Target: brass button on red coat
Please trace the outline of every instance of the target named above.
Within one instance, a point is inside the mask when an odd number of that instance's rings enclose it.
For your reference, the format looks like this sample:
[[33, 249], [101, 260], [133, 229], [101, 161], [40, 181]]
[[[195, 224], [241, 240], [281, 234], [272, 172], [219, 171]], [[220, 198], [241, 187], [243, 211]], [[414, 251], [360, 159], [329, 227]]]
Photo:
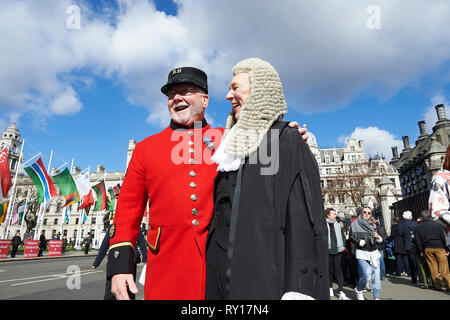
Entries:
[[196, 176], [196, 172], [192, 170], [193, 171], [189, 171], [191, 172], [189, 173], [191, 177], [195, 177]]
[[197, 201], [198, 197], [194, 194], [193, 193], [190, 197], [192, 201]]
[[198, 213], [198, 210], [195, 208], [193, 210], [192, 208], [192, 213], [195, 217]]
[[190, 185], [191, 188], [196, 188], [196, 186], [197, 186], [195, 182], [191, 182]]
[[193, 221], [192, 219], [192, 223], [194, 226], [198, 226], [199, 223], [198, 220], [194, 219]]

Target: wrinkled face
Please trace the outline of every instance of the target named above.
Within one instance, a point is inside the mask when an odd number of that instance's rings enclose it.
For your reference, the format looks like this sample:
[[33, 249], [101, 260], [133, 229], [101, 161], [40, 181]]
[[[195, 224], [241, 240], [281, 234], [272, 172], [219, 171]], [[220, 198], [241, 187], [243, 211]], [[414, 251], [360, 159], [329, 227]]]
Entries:
[[226, 100], [230, 101], [232, 105], [233, 110], [235, 119], [238, 120], [239, 118], [239, 113], [242, 107], [246, 102], [251, 90], [249, 78], [248, 73], [240, 73], [235, 75], [232, 80], [230, 84], [229, 90], [226, 96]]
[[332, 220], [336, 220], [337, 213], [335, 212], [337, 211], [332, 210], [330, 211], [329, 212], [327, 216], [328, 219]]
[[365, 219], [367, 220], [371, 218], [372, 216], [372, 210], [369, 208], [363, 208], [362, 215], [364, 218]]
[[172, 119], [176, 122], [183, 125], [190, 126], [197, 121], [201, 121], [204, 117], [204, 113], [209, 101], [209, 96], [201, 91], [202, 90], [194, 85], [188, 84], [178, 84], [169, 89], [167, 93], [168, 99], [168, 109]]

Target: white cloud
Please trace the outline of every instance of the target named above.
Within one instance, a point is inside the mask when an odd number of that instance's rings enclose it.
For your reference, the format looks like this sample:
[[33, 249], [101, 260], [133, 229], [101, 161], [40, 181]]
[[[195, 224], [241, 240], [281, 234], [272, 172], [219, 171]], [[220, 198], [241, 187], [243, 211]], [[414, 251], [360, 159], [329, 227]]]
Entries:
[[391, 147], [397, 146], [399, 155], [403, 148], [403, 144], [401, 139], [397, 139], [394, 135], [385, 130], [375, 127], [371, 126], [366, 128], [356, 127], [352, 133], [348, 136], [342, 136], [338, 138], [338, 143], [345, 143], [347, 139], [351, 138], [357, 140], [363, 140], [363, 142], [366, 154], [367, 157], [376, 155], [377, 154], [385, 156], [386, 160], [389, 161], [392, 159], [392, 151]]
[[0, 54], [0, 111], [10, 117], [29, 111], [38, 112], [41, 117], [76, 114], [83, 106], [75, 90], [77, 80], [65, 75], [81, 69], [90, 70], [96, 75], [118, 81], [125, 86], [129, 102], [149, 109], [148, 121], [166, 125], [168, 116], [164, 98], [159, 90], [171, 68], [183, 65], [197, 66], [205, 70], [209, 75], [210, 93], [222, 99], [231, 78], [231, 67], [241, 59], [256, 56], [270, 61], [280, 72], [289, 106], [304, 112], [316, 112], [342, 108], [354, 98], [362, 94], [376, 95], [385, 100], [404, 88], [415, 84], [426, 75], [439, 69], [450, 58], [450, 39], [447, 34], [450, 27], [450, 4], [444, 0], [416, 0], [413, 5], [406, 1], [378, 0], [377, 4], [381, 11], [381, 30], [369, 30], [365, 24], [369, 17], [366, 11], [373, 1], [288, 1], [250, 0], [244, 1], [176, 0], [179, 15], [173, 16], [157, 11], [153, 3], [145, 0], [117, 0], [118, 8], [94, 12], [81, 2], [81, 29], [67, 30], [67, 6], [74, 4], [67, 0], [57, 0], [41, 2], [4, 0], [0, 2], [0, 38], [3, 44]]

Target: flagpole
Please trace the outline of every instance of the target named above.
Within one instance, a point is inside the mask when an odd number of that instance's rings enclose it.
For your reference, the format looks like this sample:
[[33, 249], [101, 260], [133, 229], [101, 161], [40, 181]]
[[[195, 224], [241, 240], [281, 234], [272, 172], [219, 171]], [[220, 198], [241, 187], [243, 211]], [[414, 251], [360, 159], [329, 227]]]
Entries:
[[[37, 240], [37, 238], [39, 234], [39, 229], [38, 227], [40, 222], [42, 229], [42, 219], [46, 209], [46, 204], [45, 195], [44, 197], [44, 201], [45, 202], [41, 203], [40, 211], [41, 211], [39, 214], [36, 225], [36, 230], [34, 239]], [[53, 153], [53, 150], [51, 150], [51, 152], [47, 171], [51, 177], [51, 170], [50, 170]], [[43, 207], [42, 209], [42, 205], [43, 203]]]
[[25, 203], [24, 211], [22, 216], [22, 220], [20, 230], [20, 232], [23, 236], [24, 232], [23, 234], [23, 229], [25, 218], [27, 207], [29, 199], [29, 196], [31, 192], [30, 191], [30, 187], [28, 187], [27, 191], [27, 195]]
[[19, 156], [18, 162], [15, 175], [9, 202], [8, 204], [6, 216], [5, 218], [6, 222], [4, 229], [3, 239], [4, 239], [8, 238], [7, 231], [9, 228], [10, 214], [12, 203], [11, 204], [11, 199], [15, 200], [15, 191], [18, 173], [20, 171], [20, 167], [23, 154], [23, 150], [25, 141], [25, 139], [22, 140], [21, 150]]
[[[76, 250], [80, 250], [81, 248], [80, 239], [81, 241], [81, 227], [83, 215], [83, 210], [84, 210], [83, 208], [80, 212], [79, 217], [78, 227], [76, 243], [75, 244], [75, 248]], [[90, 164], [88, 168], [89, 174], [90, 177]], [[90, 179], [89, 177], [89, 181], [90, 183]], [[85, 169], [84, 171], [86, 171]]]
[[[65, 221], [65, 216], [67, 215], [67, 211], [69, 207], [71, 207], [72, 206], [69, 206], [65, 207], [62, 213], [61, 222], [60, 230], [61, 238], [62, 240], [63, 234], [63, 228]], [[70, 171], [70, 175], [72, 175], [73, 168], [74, 164], [74, 158], [72, 158], [72, 161]], [[66, 163], [67, 165], [67, 162]]]

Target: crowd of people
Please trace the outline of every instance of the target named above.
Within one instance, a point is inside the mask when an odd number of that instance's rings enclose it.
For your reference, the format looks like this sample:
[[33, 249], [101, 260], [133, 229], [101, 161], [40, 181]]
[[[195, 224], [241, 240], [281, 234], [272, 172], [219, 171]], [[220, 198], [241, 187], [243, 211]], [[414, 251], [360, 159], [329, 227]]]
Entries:
[[333, 296], [333, 282], [338, 283], [338, 298], [342, 300], [348, 299], [343, 290], [344, 285], [354, 289], [356, 298], [364, 301], [363, 291], [371, 290], [375, 300], [380, 298], [381, 281], [388, 275], [407, 278], [414, 284], [424, 289], [434, 289], [438, 291], [445, 289], [450, 292], [449, 271], [449, 226], [433, 220], [429, 210], [423, 210], [420, 217], [414, 220], [410, 211], [404, 211], [401, 218], [394, 217], [390, 236], [388, 236], [384, 228], [372, 216], [372, 211], [369, 207], [359, 208], [359, 215], [351, 221], [337, 215], [335, 210], [331, 208], [326, 209], [326, 220], [329, 226], [329, 260], [330, 282], [330, 296]]

